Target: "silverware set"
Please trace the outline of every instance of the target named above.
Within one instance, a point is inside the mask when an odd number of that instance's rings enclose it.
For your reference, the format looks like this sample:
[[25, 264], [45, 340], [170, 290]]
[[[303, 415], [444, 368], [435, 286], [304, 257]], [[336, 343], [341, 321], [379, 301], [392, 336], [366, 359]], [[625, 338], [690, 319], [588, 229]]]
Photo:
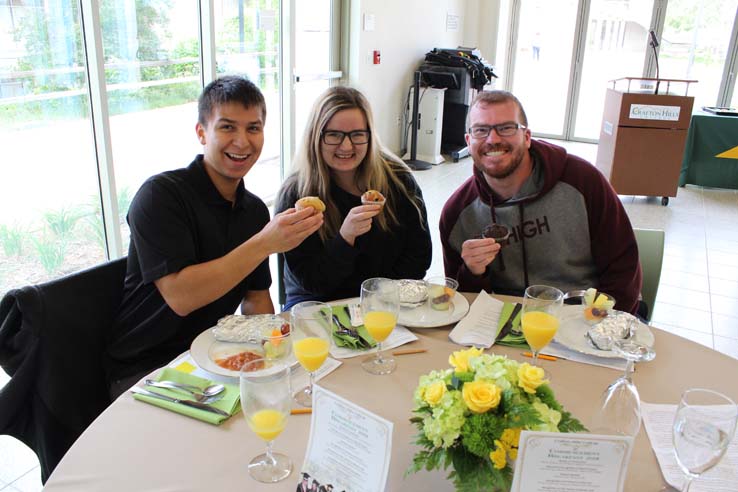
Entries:
[[171, 397], [142, 388], [137, 386], [132, 388], [130, 392], [141, 394], [146, 396], [203, 410], [225, 416], [230, 414], [209, 404], [219, 401], [224, 396], [225, 386], [221, 384], [214, 384], [204, 388], [172, 381], [158, 381], [147, 379], [144, 384], [150, 387], [163, 388], [182, 392], [195, 400]]

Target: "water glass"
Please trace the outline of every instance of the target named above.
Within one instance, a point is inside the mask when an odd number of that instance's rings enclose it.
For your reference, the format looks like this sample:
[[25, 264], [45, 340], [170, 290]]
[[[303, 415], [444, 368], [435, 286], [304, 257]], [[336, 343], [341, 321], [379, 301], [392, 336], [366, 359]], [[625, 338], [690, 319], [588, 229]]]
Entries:
[[675, 417], [672, 430], [673, 443], [677, 462], [687, 477], [681, 492], [687, 492], [693, 480], [716, 465], [723, 457], [734, 434], [738, 417], [738, 407], [730, 398], [713, 390], [696, 388], [686, 390], [682, 395]]
[[596, 433], [622, 435], [635, 437], [640, 430], [642, 415], [639, 393], [631, 377], [635, 362], [646, 362], [655, 359], [655, 353], [652, 348], [629, 339], [620, 340], [611, 340], [612, 351], [624, 358], [627, 362], [624, 373], [605, 390], [601, 398], [599, 408], [593, 419], [591, 430]]

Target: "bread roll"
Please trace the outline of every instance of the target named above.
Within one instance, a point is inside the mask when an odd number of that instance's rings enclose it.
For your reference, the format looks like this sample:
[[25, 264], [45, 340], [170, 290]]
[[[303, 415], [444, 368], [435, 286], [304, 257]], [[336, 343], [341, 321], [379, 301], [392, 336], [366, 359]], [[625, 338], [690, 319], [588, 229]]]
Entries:
[[295, 204], [295, 209], [299, 211], [305, 208], [310, 207], [314, 208], [316, 212], [324, 212], [326, 208], [325, 203], [318, 197], [310, 196], [299, 198]]

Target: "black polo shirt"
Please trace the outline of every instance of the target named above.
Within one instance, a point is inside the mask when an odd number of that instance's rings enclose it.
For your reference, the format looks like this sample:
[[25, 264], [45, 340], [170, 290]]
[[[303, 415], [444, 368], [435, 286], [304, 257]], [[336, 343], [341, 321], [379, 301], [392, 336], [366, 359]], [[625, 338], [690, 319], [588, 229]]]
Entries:
[[188, 348], [195, 337], [225, 315], [234, 313], [248, 290], [267, 290], [271, 283], [268, 260], [263, 261], [252, 273], [221, 298], [183, 317], [178, 316], [166, 303], [153, 282], [158, 279], [189, 266], [220, 258], [260, 231], [270, 220], [268, 209], [259, 198], [245, 189], [242, 180], [239, 185], [234, 206], [220, 195], [204, 169], [203, 155], [199, 155], [188, 167], [159, 174], [148, 179], [141, 187], [132, 201], [128, 214], [131, 237], [122, 305], [109, 339], [108, 350], [108, 377], [113, 381], [161, 366]]

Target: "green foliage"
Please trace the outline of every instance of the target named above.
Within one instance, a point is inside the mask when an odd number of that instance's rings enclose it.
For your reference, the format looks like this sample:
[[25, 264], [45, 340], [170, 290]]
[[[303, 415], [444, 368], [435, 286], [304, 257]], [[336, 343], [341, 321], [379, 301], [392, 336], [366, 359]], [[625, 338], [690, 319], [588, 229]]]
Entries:
[[24, 233], [20, 226], [16, 226], [10, 227], [3, 224], [0, 228], [0, 241], [2, 244], [5, 255], [9, 257], [14, 255], [19, 257], [22, 253], [23, 239]]
[[512, 471], [509, 465], [500, 470], [495, 469], [489, 459], [483, 459], [466, 450], [461, 446], [454, 446], [453, 459], [453, 464], [454, 470], [448, 476], [453, 480], [457, 491], [462, 492], [493, 492], [508, 491], [512, 483]]
[[495, 446], [494, 441], [499, 438], [506, 427], [506, 419], [500, 417], [494, 413], [484, 413], [482, 414], [472, 414], [466, 420], [462, 428], [462, 444], [469, 452], [481, 458], [487, 459], [491, 450], [494, 450]]
[[66, 251], [65, 244], [63, 241], [57, 238], [49, 238], [45, 233], [41, 239], [36, 238], [32, 238], [33, 243], [38, 255], [38, 258], [45, 271], [50, 274], [56, 272], [63, 263]]
[[44, 219], [51, 230], [59, 239], [67, 239], [71, 234], [77, 222], [83, 215], [83, 214], [76, 210], [71, 210], [67, 208], [62, 208], [57, 211], [51, 211], [44, 213]]
[[586, 432], [587, 428], [582, 423], [563, 408], [555, 398], [552, 389], [547, 385], [542, 385], [537, 390], [536, 394], [541, 400], [544, 403], [551, 408], [560, 412], [561, 414], [561, 419], [558, 426], [560, 432]]

